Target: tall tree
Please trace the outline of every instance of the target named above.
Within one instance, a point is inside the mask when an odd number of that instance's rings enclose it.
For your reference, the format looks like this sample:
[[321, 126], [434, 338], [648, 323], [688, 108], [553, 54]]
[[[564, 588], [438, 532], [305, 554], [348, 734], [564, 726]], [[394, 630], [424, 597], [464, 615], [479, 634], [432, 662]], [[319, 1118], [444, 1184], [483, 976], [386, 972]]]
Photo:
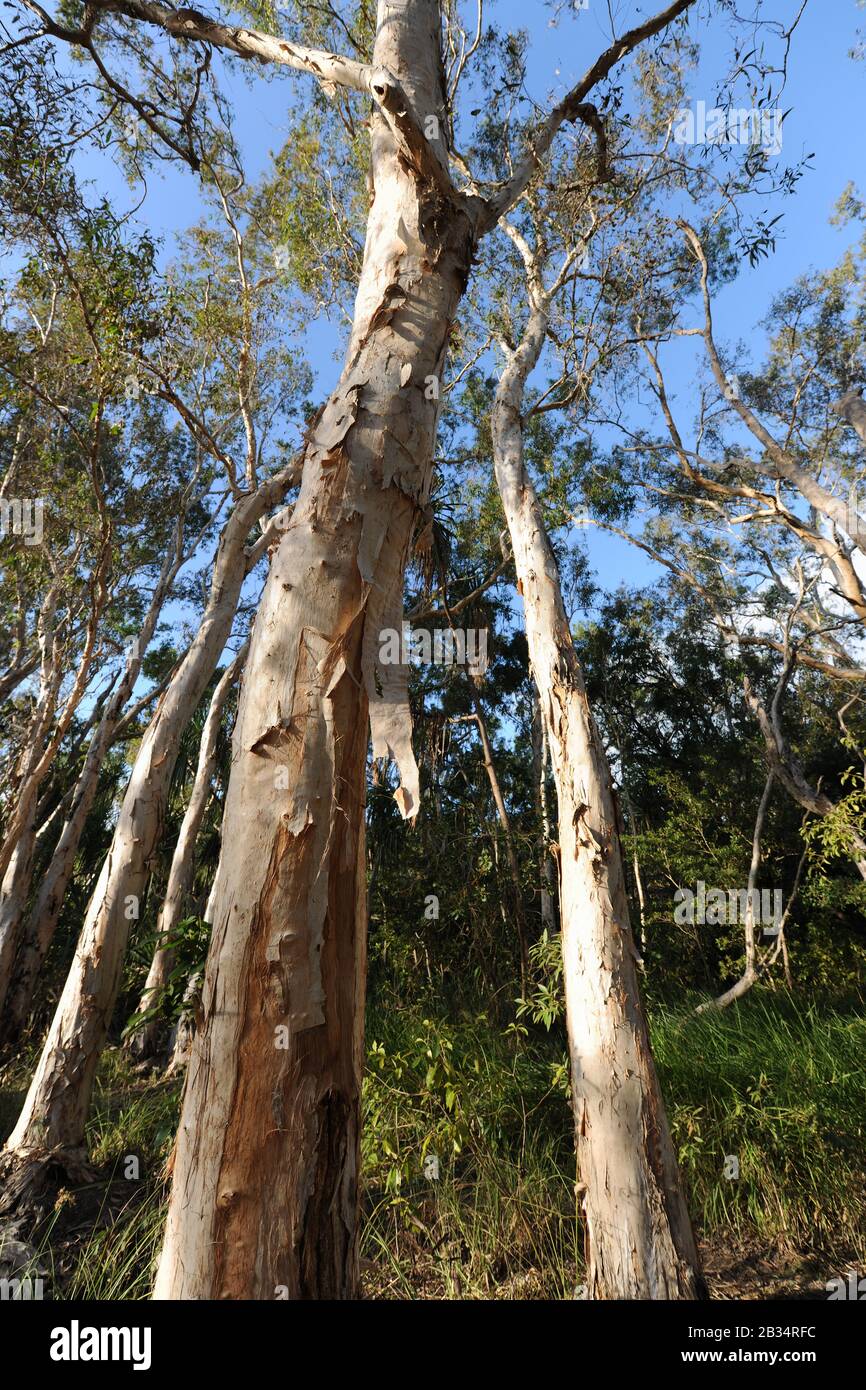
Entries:
[[[476, 246], [529, 190], [563, 125], [580, 122], [599, 145], [599, 170], [604, 170], [604, 120], [587, 98], [623, 58], [688, 11], [694, 0], [678, 0], [619, 37], [589, 66], [583, 78], [527, 136], [527, 147], [492, 193], [482, 193], [449, 168], [451, 115], [440, 49], [440, 9], [435, 0], [380, 5], [370, 63], [144, 0], [96, 2], [73, 29], [38, 11], [37, 31], [95, 54], [104, 26], [134, 48], [140, 24], [155, 26], [194, 54], [209, 45], [243, 58], [288, 65], [372, 99], [370, 216], [350, 340], [342, 375], [307, 439], [301, 495], [273, 561], [256, 621], [241, 693], [219, 871], [210, 904], [213, 938], [175, 1157], [172, 1196], [156, 1287], [157, 1297], [351, 1296], [357, 1289], [357, 1168], [364, 960], [363, 808], [368, 713], [375, 757], [394, 755], [403, 775], [397, 802], [409, 818], [418, 810], [418, 778], [411, 747], [404, 669], [377, 664], [379, 631], [400, 625], [403, 572], [417, 513], [428, 501], [439, 392], [448, 345]], [[678, 1247], [669, 1230], [681, 1227], [681, 1201], [663, 1144], [661, 1177], [634, 1195], [635, 1220], [657, 1236], [640, 1287], [651, 1294], [696, 1287], [685, 1236]], [[599, 1222], [594, 1229], [594, 1284], [601, 1294], [631, 1290], [618, 1234]], [[590, 823], [613, 829], [609, 797], [585, 720], [576, 756], [586, 758], [594, 803]], [[149, 109], [150, 122], [162, 139], [185, 152], [190, 125]], [[590, 838], [581, 862], [589, 869], [607, 849]], [[617, 1161], [647, 1167], [642, 1137], [639, 1158], [620, 1145]], [[633, 1107], [640, 1108], [639, 1085], [620, 1056]], [[590, 1166], [601, 1176], [605, 1160], [595, 1140]], [[89, 926], [79, 956], [82, 969], [92, 948]], [[594, 902], [598, 885], [588, 873], [582, 887]], [[621, 939], [613, 966], [626, 970]], [[62, 1030], [53, 1034], [44, 1062], [61, 1041]], [[626, 1036], [640, 1049], [640, 1030], [633, 1026]], [[660, 1214], [657, 1193], [672, 1205]]]

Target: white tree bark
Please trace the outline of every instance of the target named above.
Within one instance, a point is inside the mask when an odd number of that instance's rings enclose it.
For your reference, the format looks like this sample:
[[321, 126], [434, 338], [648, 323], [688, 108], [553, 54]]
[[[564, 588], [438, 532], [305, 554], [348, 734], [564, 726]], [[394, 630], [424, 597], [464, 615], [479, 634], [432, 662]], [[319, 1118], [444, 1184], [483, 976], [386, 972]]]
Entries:
[[506, 515], [523, 603], [531, 666], [539, 693], [558, 797], [560, 894], [566, 1009], [579, 1183], [586, 1233], [586, 1282], [590, 1298], [676, 1299], [697, 1297], [704, 1291], [699, 1262], [652, 1056], [637, 984], [636, 951], [630, 927], [614, 795], [607, 760], [589, 706], [564, 607], [556, 563], [535, 491], [525, 467], [521, 412], [526, 378], [539, 359], [547, 329], [547, 302], [535, 288], [530, 319], [520, 346], [508, 356], [496, 395], [492, 421], [495, 470]]
[[24, 748], [16, 769], [16, 790], [19, 794], [14, 836], [11, 840], [0, 887], [0, 1009], [6, 996], [12, 975], [22, 916], [25, 909], [36, 839], [38, 807], [37, 803], [38, 785], [32, 774], [40, 759], [42, 745], [54, 714], [61, 677], [61, 661], [56, 629], [56, 612], [60, 584], [54, 579], [43, 599], [37, 623], [37, 636], [39, 648], [40, 685]]
[[475, 239], [470, 216], [408, 157], [385, 114], [390, 78], [399, 83], [419, 121], [432, 114], [446, 131], [436, 0], [411, 0], [404, 6], [381, 5], [373, 66], [385, 71], [372, 120], [373, 199], [352, 335], [342, 376], [308, 442], [301, 495], [275, 558], [258, 612], [240, 698], [220, 864], [209, 908], [213, 934], [177, 1143], [169, 1215], [154, 1297], [201, 1298], [347, 1297], [356, 1292], [359, 1115], [365, 970], [364, 793], [368, 704], [375, 756], [395, 755], [404, 780], [397, 794], [403, 814], [415, 815], [418, 796], [403, 669], [377, 666], [379, 630], [401, 623], [403, 574], [416, 511], [428, 499], [438, 394], [453, 316], [466, 282]]
[[35, 806], [34, 801], [29, 808], [28, 820], [24, 824], [14, 849], [0, 888], [0, 1009], [2, 1009], [9, 983], [12, 977], [16, 946], [19, 938], [21, 921], [25, 912], [31, 882], [33, 861], [36, 843]]
[[[39, 701], [19, 768], [15, 804], [6, 824], [0, 851], [0, 874], [5, 874], [25, 825], [33, 828], [35, 807], [41, 784], [64, 738], [89, 682], [100, 620], [109, 598], [108, 577], [111, 561], [110, 522], [100, 499], [102, 532], [101, 545], [91, 581], [90, 608], [80, 654], [69, 691], [57, 713], [58, 696], [63, 676], [63, 643], [55, 622], [55, 615], [61, 587], [74, 571], [81, 547], [76, 547], [57, 569], [40, 614], [41, 685]], [[48, 612], [48, 626], [42, 626]], [[67, 614], [67, 628], [73, 626]]]
[[214, 565], [208, 601], [198, 632], [158, 705], [140, 745], [109, 850], [90, 903], [76, 952], [21, 1114], [4, 1150], [6, 1172], [38, 1161], [47, 1154], [74, 1167], [85, 1159], [84, 1138], [94, 1075], [116, 1003], [130, 923], [136, 918], [150, 872], [150, 862], [160, 833], [180, 736], [207, 686], [230, 632], [246, 570], [245, 541], [252, 527], [280, 499], [297, 476], [294, 463], [237, 503], [222, 533]]
[[[223, 852], [210, 906], [213, 935], [175, 1154], [173, 1188], [155, 1292], [161, 1298], [345, 1297], [356, 1291], [358, 1126], [365, 949], [363, 813], [368, 711], [375, 757], [394, 756], [403, 775], [397, 798], [405, 816], [417, 812], [419, 775], [412, 756], [405, 669], [376, 666], [380, 630], [400, 626], [404, 566], [416, 513], [428, 497], [438, 391], [454, 316], [466, 282], [477, 236], [520, 198], [564, 121], [585, 120], [603, 143], [601, 118], [583, 99], [623, 56], [688, 9], [695, 0], [675, 0], [652, 19], [616, 39], [545, 122], [514, 176], [491, 202], [454, 193], [443, 136], [449, 127], [441, 53], [439, 0], [380, 0], [372, 68], [146, 0], [97, 0], [74, 31], [43, 19], [45, 31], [67, 42], [85, 44], [102, 13], [114, 11], [159, 26], [173, 36], [221, 46], [240, 55], [285, 64], [372, 94], [372, 202], [350, 346], [342, 376], [308, 442], [300, 500], [273, 562], [254, 630], [241, 696], [223, 830]], [[80, 971], [97, 936], [88, 921]], [[62, 1022], [52, 1031], [55, 1048], [67, 1040]], [[121, 849], [135, 848], [124, 827]]]
[[742, 975], [731, 987], [719, 996], [700, 1005], [694, 1012], [698, 1014], [713, 1010], [721, 1010], [743, 996], [754, 984], [758, 975], [757, 946], [755, 930], [754, 903], [761, 861], [761, 845], [764, 825], [773, 785], [774, 775], [771, 771], [767, 777], [756, 817], [753, 833], [752, 851], [748, 879], [748, 889], [744, 928], [745, 963]]
[[[57, 845], [39, 887], [18, 954], [7, 1009], [3, 1011], [5, 993], [2, 976], [0, 982], [0, 1038], [7, 1042], [19, 1034], [26, 1021], [38, 975], [54, 935], [65, 895], [72, 876], [79, 844], [98, 786], [99, 775], [125, 705], [134, 687], [164, 603], [185, 557], [182, 551], [182, 525], [179, 521], [174, 544], [167, 552], [149, 605], [136, 641], [131, 646], [120, 681], [109, 699], [89, 745], [87, 755], [76, 783], [71, 806]], [[19, 923], [26, 904], [26, 892], [19, 908]]]
[[866, 403], [862, 396], [862, 387], [847, 392], [838, 400], [830, 405], [830, 409], [841, 416], [855, 431], [862, 442], [866, 445]]
[[[174, 966], [175, 954], [172, 944], [194, 879], [196, 842], [211, 792], [211, 786], [216, 760], [218, 735], [227, 698], [243, 668], [249, 649], [248, 640], [222, 675], [214, 691], [203, 728], [193, 786], [173, 854], [166, 890], [157, 925], [157, 943], [138, 1010], [139, 1015], [144, 1015], [153, 1009], [169, 980]], [[149, 1018], [129, 1038], [130, 1051], [138, 1058], [146, 1058], [158, 1050], [160, 1031], [159, 1018]]]

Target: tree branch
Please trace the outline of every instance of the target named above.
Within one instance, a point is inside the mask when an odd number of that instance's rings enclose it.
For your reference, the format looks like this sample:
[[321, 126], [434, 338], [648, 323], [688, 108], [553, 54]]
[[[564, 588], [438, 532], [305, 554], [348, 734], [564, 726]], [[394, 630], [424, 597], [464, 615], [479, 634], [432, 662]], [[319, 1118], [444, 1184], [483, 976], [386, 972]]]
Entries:
[[203, 42], [245, 58], [274, 63], [310, 73], [323, 83], [346, 87], [363, 92], [370, 91], [370, 66], [334, 53], [300, 46], [283, 39], [240, 26], [229, 26], [214, 20], [197, 10], [184, 7], [175, 9], [156, 0], [93, 0], [91, 8], [97, 13], [115, 13], [156, 25], [173, 37]]
[[564, 124], [579, 120], [590, 126], [596, 134], [598, 154], [598, 178], [603, 181], [610, 177], [607, 161], [607, 147], [603, 124], [597, 109], [585, 100], [594, 87], [609, 73], [614, 66], [644, 41], [652, 37], [689, 9], [695, 0], [676, 0], [644, 23], [628, 31], [599, 56], [578, 83], [549, 114], [530, 143], [528, 150], [503, 188], [493, 197], [487, 200], [486, 212], [482, 219], [480, 232], [490, 231], [505, 213], [519, 201], [548, 152], [557, 133]]

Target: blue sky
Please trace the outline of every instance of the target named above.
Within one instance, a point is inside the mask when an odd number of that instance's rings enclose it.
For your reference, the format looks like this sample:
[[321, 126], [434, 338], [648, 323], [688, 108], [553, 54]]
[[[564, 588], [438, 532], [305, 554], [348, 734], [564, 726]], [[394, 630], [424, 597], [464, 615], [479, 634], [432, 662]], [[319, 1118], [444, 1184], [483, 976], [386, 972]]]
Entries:
[[[720, 292], [715, 309], [718, 341], [746, 339], [752, 352], [760, 359], [762, 336], [758, 324], [774, 295], [809, 267], [825, 267], [836, 261], [855, 233], [834, 228], [828, 222], [834, 204], [849, 180], [863, 185], [863, 143], [866, 64], [849, 58], [859, 24], [866, 25], [866, 13], [856, 0], [810, 0], [793, 38], [782, 108], [792, 108], [785, 122], [781, 162], [793, 164], [811, 152], [815, 155], [794, 196], [776, 202], [769, 215], [783, 211], [775, 253], [752, 268], [745, 262], [738, 280]], [[588, 9], [561, 9], [556, 25], [550, 25], [554, 10], [539, 0], [487, 0], [484, 18], [532, 31], [527, 84], [532, 96], [544, 107], [568, 89], [610, 40], [612, 12], [619, 33], [657, 7], [632, 0], [589, 0]], [[229, 70], [217, 59], [223, 92], [232, 100], [249, 179], [263, 171], [284, 140], [287, 84], [300, 93], [310, 78], [283, 70], [275, 74]], [[149, 176], [149, 192], [137, 219], [171, 248], [172, 234], [196, 220], [202, 210], [194, 178], [187, 170], [165, 167]], [[656, 566], [627, 543], [590, 529], [582, 534], [602, 587], [647, 582], [657, 577]], [[716, 80], [726, 71], [730, 50], [724, 27], [716, 20], [698, 34], [704, 47], [700, 69], [690, 86], [689, 99], [713, 105]], [[322, 389], [335, 378], [344, 339], [340, 327], [323, 321], [311, 325], [305, 347]], [[669, 358], [672, 381], [683, 420], [690, 419], [689, 385], [694, 379], [695, 346], [687, 343], [677, 359]], [[103, 159], [94, 160], [83, 172], [120, 199], [129, 197], [118, 172]], [[767, 10], [789, 24], [799, 8], [799, 0], [776, 0]]]

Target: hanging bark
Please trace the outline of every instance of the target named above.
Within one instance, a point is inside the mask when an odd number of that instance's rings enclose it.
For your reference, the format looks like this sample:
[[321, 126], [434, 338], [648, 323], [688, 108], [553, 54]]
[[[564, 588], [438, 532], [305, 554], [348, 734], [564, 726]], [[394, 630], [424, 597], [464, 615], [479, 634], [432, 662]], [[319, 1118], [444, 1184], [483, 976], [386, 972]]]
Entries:
[[[597, 135], [600, 175], [607, 177], [603, 125], [586, 96], [630, 51], [688, 10], [695, 0], [679, 0], [616, 39], [540, 124], [510, 176], [491, 200], [457, 193], [450, 180], [443, 133], [449, 130], [437, 0], [380, 1], [372, 67], [149, 0], [124, 0], [124, 17], [157, 26], [177, 40], [207, 43], [245, 57], [302, 69], [323, 81], [370, 93], [374, 104], [371, 122], [372, 203], [350, 344], [342, 376], [307, 444], [301, 496], [273, 562], [256, 621], [240, 701], [223, 827], [223, 851], [210, 905], [213, 934], [175, 1153], [172, 1192], [155, 1293], [160, 1298], [350, 1297], [357, 1288], [357, 1168], [365, 941], [363, 811], [368, 712], [374, 758], [393, 756], [403, 776], [396, 797], [404, 816], [418, 812], [418, 775], [412, 754], [405, 668], [377, 665], [380, 631], [401, 625], [403, 571], [416, 513], [428, 500], [438, 389], [456, 309], [465, 287], [477, 237], [524, 195], [564, 123], [582, 120]], [[107, 6], [96, 2], [77, 29], [51, 23], [54, 38], [86, 47]]]
[[[213, 935], [177, 1142], [166, 1235], [155, 1287], [156, 1298], [348, 1297], [357, 1290], [358, 1125], [365, 962], [363, 815], [367, 706], [375, 757], [392, 755], [404, 780], [396, 795], [404, 815], [417, 812], [417, 770], [412, 756], [405, 669], [376, 666], [380, 630], [401, 626], [403, 574], [416, 508], [427, 504], [436, 416], [433, 385], [441, 379], [448, 340], [479, 232], [486, 230], [522, 195], [563, 122], [585, 118], [584, 96], [633, 47], [688, 8], [692, 0], [681, 0], [614, 43], [548, 118], [513, 176], [491, 203], [453, 193], [442, 136], [420, 133], [434, 116], [440, 133], [448, 130], [436, 0], [408, 0], [399, 7], [381, 4], [369, 89], [375, 102], [371, 125], [372, 206], [346, 367], [306, 450], [304, 481], [287, 536], [276, 553], [256, 623], [241, 696], [223, 830], [223, 851], [211, 904]], [[274, 773], [281, 770], [290, 793], [277, 798]]]
[[395, 755], [403, 777], [396, 797], [405, 816], [418, 812], [417, 771], [411, 749], [405, 669], [378, 665], [379, 631], [401, 625], [403, 573], [417, 508], [428, 499], [440, 381], [453, 317], [467, 278], [475, 239], [471, 219], [412, 159], [387, 117], [396, 81], [414, 112], [434, 114], [446, 130], [437, 4], [415, 0], [380, 24], [374, 52], [372, 154], [373, 199], [353, 330], [343, 374], [308, 442], [301, 495], [275, 558], [258, 613], [240, 698], [219, 868], [209, 907], [213, 936], [179, 1130], [167, 1230], [155, 1288], [156, 1298], [343, 1297], [356, 1293], [359, 1111], [365, 969], [364, 794], [368, 706], [375, 757]]
[[521, 345], [508, 355], [496, 395], [492, 421], [495, 471], [508, 523], [523, 603], [530, 659], [548, 735], [559, 809], [560, 893], [566, 1010], [580, 1195], [586, 1230], [586, 1282], [590, 1298], [691, 1299], [705, 1293], [698, 1257], [652, 1056], [637, 984], [636, 951], [629, 922], [614, 796], [608, 764], [589, 706], [564, 607], [557, 567], [537, 497], [525, 467], [521, 413], [526, 379], [540, 356], [547, 330], [547, 301], [537, 282], [531, 287], [532, 311]]
[[[194, 782], [172, 859], [166, 890], [157, 925], [157, 943], [138, 1010], [140, 1016], [152, 1013], [172, 974], [175, 958], [173, 943], [182, 917], [184, 906], [192, 890], [195, 866], [195, 848], [203, 817], [208, 803], [216, 760], [218, 736], [226, 701], [243, 668], [249, 649], [248, 640], [222, 675], [214, 691], [202, 733]], [[141, 1060], [159, 1052], [161, 1026], [159, 1017], [151, 1016], [130, 1034], [128, 1045], [133, 1055]]]

